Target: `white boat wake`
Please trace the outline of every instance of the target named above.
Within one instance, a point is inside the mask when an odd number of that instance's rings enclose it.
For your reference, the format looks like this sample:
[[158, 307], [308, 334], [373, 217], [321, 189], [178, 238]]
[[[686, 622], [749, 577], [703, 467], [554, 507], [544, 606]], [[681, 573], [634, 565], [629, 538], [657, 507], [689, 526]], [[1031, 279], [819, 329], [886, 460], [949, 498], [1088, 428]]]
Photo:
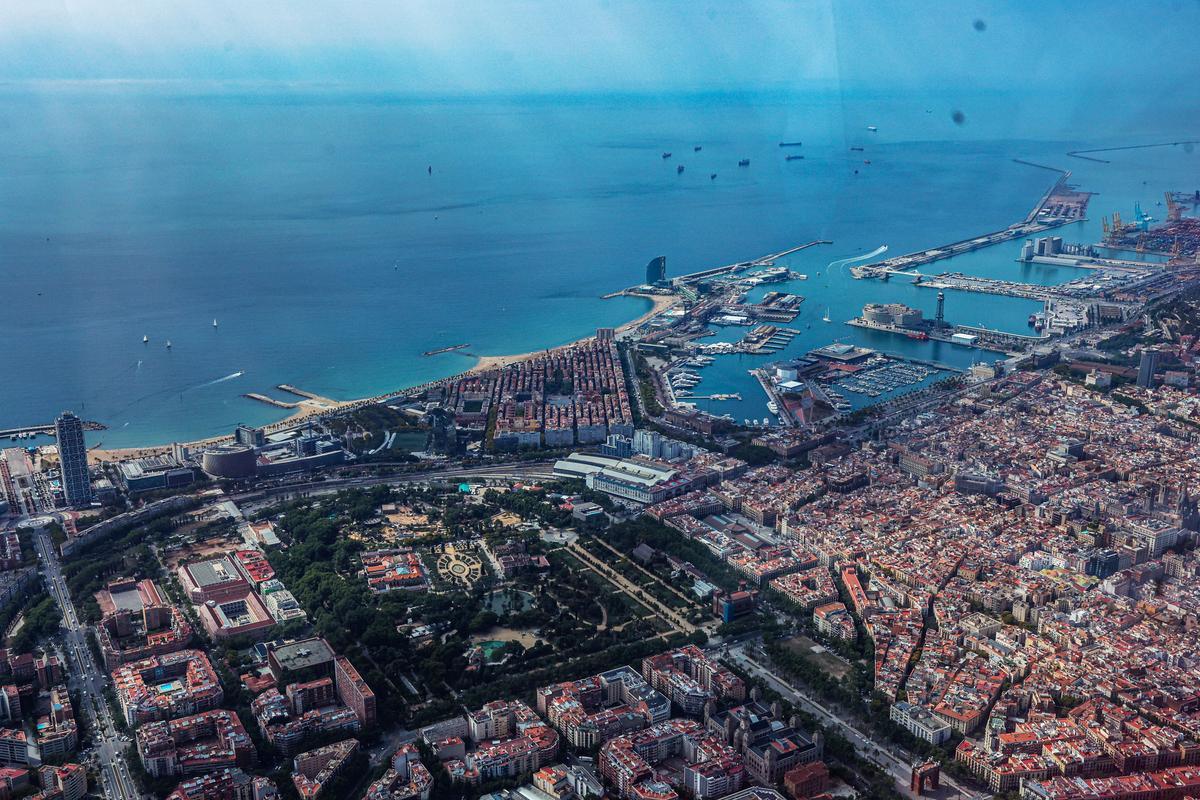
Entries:
[[245, 371], [238, 371], [217, 379], [200, 384], [191, 388], [196, 389], [215, 385], [235, 379], [243, 375]]
[[887, 252], [889, 248], [887, 245], [882, 245], [871, 252], [839, 260], [831, 262], [826, 268], [826, 272], [835, 267], [841, 267], [854, 262], [868, 260]]

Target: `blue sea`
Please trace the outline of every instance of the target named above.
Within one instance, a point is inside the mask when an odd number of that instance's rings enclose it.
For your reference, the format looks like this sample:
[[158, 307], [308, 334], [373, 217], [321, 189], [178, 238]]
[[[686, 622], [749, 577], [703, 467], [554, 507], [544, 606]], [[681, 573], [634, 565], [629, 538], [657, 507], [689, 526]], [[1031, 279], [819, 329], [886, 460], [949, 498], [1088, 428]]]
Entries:
[[[109, 426], [88, 439], [108, 447], [154, 444], [223, 434], [239, 422], [263, 425], [288, 413], [241, 397], [286, 383], [339, 400], [367, 396], [460, 372], [475, 362], [460, 352], [423, 358], [425, 350], [466, 342], [470, 354], [496, 355], [556, 346], [641, 315], [645, 301], [600, 295], [641, 282], [647, 260], [665, 254], [672, 276], [775, 252], [815, 239], [833, 240], [779, 261], [810, 278], [780, 287], [806, 296], [797, 339], [781, 357], [724, 357], [706, 371], [697, 393], [741, 390], [746, 400], [710, 406], [740, 419], [766, 416], [765, 399], [745, 371], [753, 366], [838, 340], [965, 366], [987, 353], [866, 332], [842, 324], [868, 302], [899, 300], [933, 313], [936, 293], [901, 282], [862, 282], [827, 264], [886, 245], [894, 255], [996, 230], [1022, 219], [1056, 176], [1014, 159], [1074, 170], [1071, 182], [1094, 192], [1089, 221], [1062, 230], [1068, 241], [1096, 242], [1102, 214], [1131, 214], [1135, 201], [1154, 214], [1164, 191], [1200, 186], [1199, 157], [1183, 146], [1114, 152], [1102, 163], [1067, 157], [1066, 150], [1189, 138], [1189, 114], [1105, 118], [1089, 100], [1067, 98], [713, 95], [419, 98], [328, 89], [81, 84], [0, 86], [0, 298], [6, 364], [0, 384], [0, 428], [48, 422], [65, 408]], [[1049, 284], [1070, 280], [1077, 271], [1016, 264], [1015, 242], [928, 267]], [[949, 291], [946, 319], [1022, 332], [1037, 303]]]

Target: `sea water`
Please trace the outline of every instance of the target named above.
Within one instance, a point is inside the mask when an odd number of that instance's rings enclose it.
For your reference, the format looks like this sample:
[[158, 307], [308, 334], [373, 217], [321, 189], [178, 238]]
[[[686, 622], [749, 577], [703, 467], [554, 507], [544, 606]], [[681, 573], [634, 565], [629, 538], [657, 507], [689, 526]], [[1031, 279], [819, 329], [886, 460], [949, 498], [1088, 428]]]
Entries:
[[[154, 444], [226, 433], [238, 422], [263, 425], [289, 413], [241, 396], [253, 392], [289, 399], [273, 388], [283, 382], [337, 400], [368, 396], [455, 374], [473, 365], [475, 356], [517, 353], [560, 345], [643, 314], [646, 301], [599, 296], [641, 282], [647, 260], [665, 254], [670, 276], [726, 264], [823, 238], [834, 241], [780, 260], [809, 280], [767, 287], [806, 295], [795, 341], [779, 355], [720, 357], [694, 392], [742, 391], [745, 400], [708, 406], [741, 419], [766, 417], [765, 398], [745, 370], [839, 340], [965, 367], [987, 353], [938, 342], [920, 342], [843, 325], [869, 302], [901, 301], [933, 314], [936, 292], [903, 281], [858, 281], [830, 263], [887, 246], [894, 256], [999, 229], [1022, 219], [1057, 176], [1015, 158], [1073, 170], [1072, 183], [1096, 192], [1087, 221], [1055, 232], [1070, 241], [1096, 242], [1101, 214], [1131, 214], [1134, 200], [1150, 211], [1166, 189], [1195, 189], [1197, 157], [1181, 147], [1111, 153], [1107, 165], [1066, 156], [1068, 149], [1186, 138], [1186, 117], [1083, 124], [1084, 101], [1067, 117], [1044, 113], [1033, 98], [1005, 104], [939, 97], [713, 95], [426, 98], [322, 89], [211, 90], [101, 85], [0, 87], [0, 306], [4, 311], [5, 366], [0, 385], [0, 428], [49, 422], [65, 408], [109, 426], [87, 438], [108, 447]], [[1077, 276], [1078, 270], [1016, 264], [1017, 241], [923, 267], [1054, 285]], [[1031, 301], [947, 291], [947, 320], [1026, 333]], [[469, 343], [465, 351], [425, 357], [424, 350]], [[965, 125], [951, 114], [965, 106]], [[1027, 116], [999, 111], [1029, 107]]]

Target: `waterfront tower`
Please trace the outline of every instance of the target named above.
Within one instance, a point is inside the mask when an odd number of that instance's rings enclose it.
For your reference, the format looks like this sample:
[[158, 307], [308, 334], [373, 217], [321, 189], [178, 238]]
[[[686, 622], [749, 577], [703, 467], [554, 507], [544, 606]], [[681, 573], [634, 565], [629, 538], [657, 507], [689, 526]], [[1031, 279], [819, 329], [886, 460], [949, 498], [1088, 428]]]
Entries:
[[66, 503], [73, 508], [87, 505], [91, 502], [92, 496], [87, 463], [87, 453], [82, 420], [71, 412], [65, 410], [62, 415], [56, 419], [55, 426], [63, 488]]
[[665, 256], [660, 256], [651, 260], [648, 264], [646, 270], [646, 283], [650, 285], [660, 285], [666, 283], [666, 261]]
[[937, 295], [937, 307], [935, 319], [935, 327], [939, 329], [945, 327], [944, 316], [944, 306], [945, 296], [943, 291], [939, 291]]

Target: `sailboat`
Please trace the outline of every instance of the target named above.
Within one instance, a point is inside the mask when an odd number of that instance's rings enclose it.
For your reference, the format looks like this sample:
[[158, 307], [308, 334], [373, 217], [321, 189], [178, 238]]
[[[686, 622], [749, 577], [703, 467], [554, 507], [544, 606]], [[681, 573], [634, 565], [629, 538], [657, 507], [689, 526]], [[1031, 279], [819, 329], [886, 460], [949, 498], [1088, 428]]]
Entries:
[[827, 305], [825, 313], [822, 319], [824, 322], [829, 323], [832, 321], [829, 315], [829, 310]]
[[144, 335], [142, 340], [144, 344], [148, 343], [149, 339], [148, 335]]

